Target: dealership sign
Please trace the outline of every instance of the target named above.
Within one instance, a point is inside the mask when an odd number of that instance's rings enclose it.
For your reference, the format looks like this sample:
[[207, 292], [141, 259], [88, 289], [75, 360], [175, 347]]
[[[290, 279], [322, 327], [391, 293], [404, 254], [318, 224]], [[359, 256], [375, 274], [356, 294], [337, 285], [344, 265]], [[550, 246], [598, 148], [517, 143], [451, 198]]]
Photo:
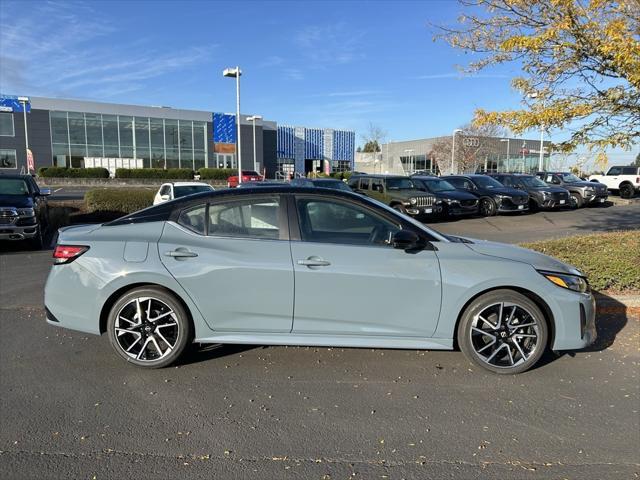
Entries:
[[[15, 96], [6, 95], [0, 94], [0, 112], [17, 112], [22, 113], [24, 110], [23, 102], [19, 101], [19, 97]], [[31, 105], [28, 100], [25, 104], [27, 113], [31, 112]]]

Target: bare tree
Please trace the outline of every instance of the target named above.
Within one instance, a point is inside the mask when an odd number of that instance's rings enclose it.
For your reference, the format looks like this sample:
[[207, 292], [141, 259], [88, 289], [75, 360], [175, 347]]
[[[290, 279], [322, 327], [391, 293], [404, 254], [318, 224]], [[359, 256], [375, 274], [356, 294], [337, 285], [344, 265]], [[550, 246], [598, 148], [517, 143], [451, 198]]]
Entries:
[[[460, 128], [455, 137], [455, 148], [453, 152], [454, 162], [459, 173], [475, 172], [485, 161], [490, 155], [498, 154], [499, 150], [494, 139], [504, 137], [505, 131], [502, 127], [494, 125], [475, 126], [474, 124], [466, 124]], [[452, 136], [438, 138], [432, 148], [431, 156], [435, 158], [440, 171], [450, 171], [452, 155]]]
[[369, 123], [366, 132], [362, 135], [362, 139], [364, 143], [363, 152], [368, 152], [368, 153], [381, 151], [381, 145], [386, 138], [387, 132], [378, 125], [373, 123]]

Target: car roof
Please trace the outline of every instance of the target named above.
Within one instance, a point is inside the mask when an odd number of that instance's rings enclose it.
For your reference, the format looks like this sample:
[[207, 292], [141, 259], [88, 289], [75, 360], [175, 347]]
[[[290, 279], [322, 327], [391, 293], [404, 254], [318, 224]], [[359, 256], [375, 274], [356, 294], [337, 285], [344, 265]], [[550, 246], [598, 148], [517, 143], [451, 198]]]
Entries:
[[25, 180], [28, 178], [34, 178], [30, 175], [23, 174], [5, 173], [0, 173], [0, 178], [16, 179], [20, 179]]
[[422, 180], [440, 180], [443, 178], [441, 177], [440, 177], [432, 175], [425, 175], [418, 174], [414, 175], [411, 175], [410, 179], [411, 178], [416, 178]]
[[502, 173], [496, 172], [494, 173], [490, 173], [487, 175], [492, 176], [502, 176], [521, 177], [528, 177], [535, 176], [531, 174], [517, 173]]
[[387, 179], [392, 178], [405, 178], [410, 179], [411, 177], [405, 175], [391, 174], [359, 174], [356, 176], [360, 177], [364, 177], [362, 176], [373, 178]]
[[203, 182], [192, 181], [194, 182], [168, 182], [175, 186], [211, 186], [207, 183]]

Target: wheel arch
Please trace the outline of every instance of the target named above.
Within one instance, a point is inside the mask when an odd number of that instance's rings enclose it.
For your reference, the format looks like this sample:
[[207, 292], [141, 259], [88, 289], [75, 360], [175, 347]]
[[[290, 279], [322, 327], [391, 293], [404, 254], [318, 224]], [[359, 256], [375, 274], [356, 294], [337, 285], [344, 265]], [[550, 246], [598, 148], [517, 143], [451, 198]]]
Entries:
[[512, 290], [525, 296], [535, 303], [543, 312], [549, 331], [548, 341], [546, 346], [549, 347], [554, 344], [556, 331], [555, 320], [551, 309], [547, 303], [537, 294], [527, 289], [520, 287], [507, 285], [505, 286], [496, 286], [489, 288], [477, 293], [467, 300], [458, 313], [453, 331], [453, 346], [454, 350], [459, 350], [459, 346], [457, 340], [457, 336], [458, 328], [462, 318], [463, 314], [471, 303], [481, 296], [496, 290]]
[[99, 321], [99, 330], [100, 334], [106, 333], [107, 329], [108, 316], [111, 309], [118, 299], [128, 292], [134, 289], [144, 287], [152, 287], [161, 289], [174, 297], [182, 306], [185, 310], [192, 327], [192, 331], [195, 332], [195, 328], [192, 311], [180, 295], [171, 289], [163, 285], [157, 283], [147, 282], [140, 282], [126, 285], [118, 289], [111, 294], [103, 304], [100, 312]]
[[628, 185], [632, 187], [633, 188], [635, 188], [632, 182], [628, 180], [624, 180], [619, 184], [618, 189], [622, 188], [624, 186]]

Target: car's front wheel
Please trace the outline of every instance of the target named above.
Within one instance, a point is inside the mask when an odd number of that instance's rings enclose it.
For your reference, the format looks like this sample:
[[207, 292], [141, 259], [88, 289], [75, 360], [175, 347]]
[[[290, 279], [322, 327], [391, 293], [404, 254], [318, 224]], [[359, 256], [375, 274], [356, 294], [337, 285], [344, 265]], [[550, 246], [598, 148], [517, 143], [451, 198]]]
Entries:
[[457, 335], [458, 345], [470, 361], [497, 374], [516, 374], [526, 371], [538, 362], [546, 348], [548, 337], [548, 328], [545, 317], [539, 307], [527, 297], [513, 290], [499, 289], [482, 295], [475, 299], [464, 311], [459, 324]]
[[570, 195], [570, 206], [575, 209], [582, 207], [584, 201], [582, 196], [580, 193], [576, 192], [571, 192]]
[[192, 337], [192, 325], [187, 313], [181, 303], [171, 294], [162, 288], [154, 287], [140, 287], [132, 290], [123, 295], [113, 306], [109, 314], [107, 325], [108, 335], [113, 348], [123, 358], [129, 362], [141, 367], [154, 368], [166, 367], [177, 360], [190, 342]]
[[496, 203], [490, 198], [484, 198], [480, 200], [479, 209], [480, 213], [483, 217], [496, 216], [497, 210]]
[[619, 193], [621, 198], [626, 199], [632, 198], [634, 194], [634, 187], [629, 184], [625, 184], [620, 186]]

